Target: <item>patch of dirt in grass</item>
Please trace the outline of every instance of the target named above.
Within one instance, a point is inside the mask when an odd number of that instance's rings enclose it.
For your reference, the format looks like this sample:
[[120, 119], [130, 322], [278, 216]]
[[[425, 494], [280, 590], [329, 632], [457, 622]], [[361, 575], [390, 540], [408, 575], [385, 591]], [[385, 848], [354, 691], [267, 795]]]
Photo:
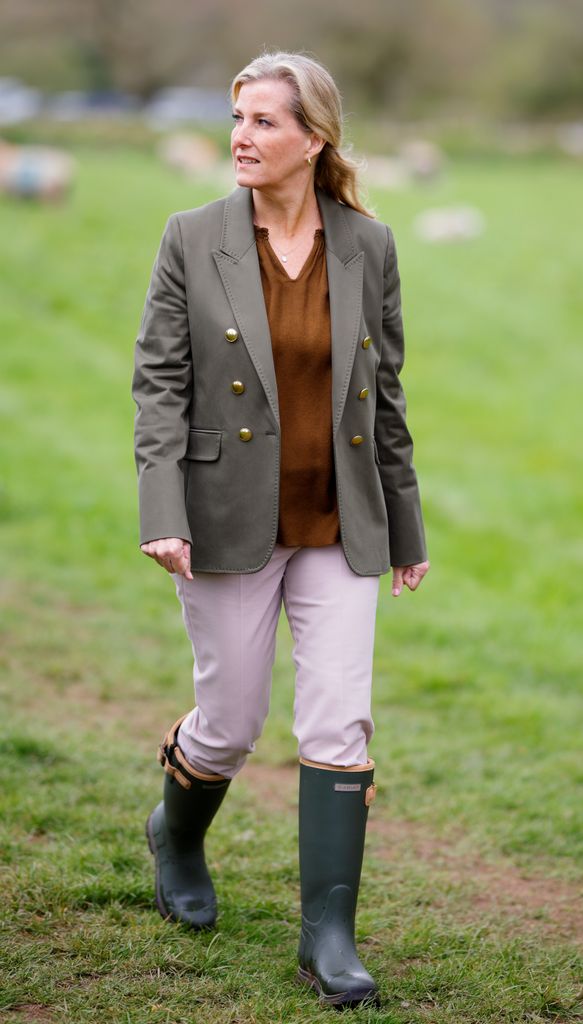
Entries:
[[5, 1011], [9, 1016], [6, 1017], [7, 1024], [44, 1024], [50, 1024], [54, 1019], [54, 1013], [46, 1007], [39, 1004], [22, 1004]]
[[242, 784], [250, 789], [266, 811], [278, 813], [289, 813], [290, 808], [297, 807], [299, 774], [299, 768], [297, 762], [290, 764], [272, 765], [249, 760], [240, 774], [235, 778], [235, 784]]
[[[39, 692], [43, 693], [43, 719], [54, 730], [65, 731], [78, 725], [84, 732], [90, 722], [93, 730], [132, 736], [132, 742], [144, 749], [155, 749], [164, 732], [178, 718], [174, 699], [162, 693], [148, 693], [139, 676], [124, 677], [115, 653], [104, 667], [98, 640], [102, 608], [92, 604], [81, 606], [70, 603], [60, 594], [54, 595], [39, 585], [32, 588], [22, 583], [11, 581], [0, 585], [0, 608], [5, 604], [27, 624], [27, 629], [0, 629], [0, 645], [5, 679], [11, 682], [0, 688], [0, 696], [21, 719], [28, 712], [37, 714]], [[148, 644], [148, 638], [141, 636], [135, 643]]]
[[[88, 722], [92, 724], [92, 730], [110, 736], [118, 734], [131, 738], [132, 746], [155, 756], [157, 746], [166, 731], [174, 722], [179, 714], [170, 700], [151, 695], [146, 699], [139, 695], [135, 687], [120, 688], [114, 693], [89, 682], [79, 681], [62, 683], [54, 679], [37, 677], [36, 681], [20, 688], [17, 701], [12, 695], [0, 693], [1, 697], [9, 698], [16, 705], [21, 716], [28, 712], [35, 713], [38, 709], [38, 693], [42, 691], [44, 698], [43, 713], [44, 719], [54, 733], [73, 729], [78, 725], [81, 732], [86, 732]], [[63, 704], [67, 706], [67, 715], [63, 716]], [[183, 712], [190, 710], [185, 705]]]
[[[367, 833], [370, 852], [377, 858], [393, 863], [414, 861], [426, 866], [438, 883], [433, 905], [442, 909], [455, 907], [456, 920], [469, 924], [479, 924], [495, 927], [497, 921], [504, 921], [505, 932], [537, 931], [549, 937], [583, 943], [583, 889], [570, 882], [525, 872], [506, 859], [488, 860], [468, 847], [466, 838], [458, 833], [442, 836], [433, 833], [423, 824], [402, 819], [385, 820], [381, 815], [385, 809], [372, 807]], [[280, 766], [249, 761], [238, 778], [249, 788], [256, 798], [262, 812], [289, 814], [290, 808], [297, 806], [298, 766], [285, 764]]]
[[583, 889], [567, 881], [525, 871], [506, 859], [489, 860], [469, 848], [464, 836], [443, 837], [431, 833], [420, 823], [401, 820], [388, 821], [371, 817], [369, 825], [372, 852], [382, 859], [394, 861], [404, 858], [428, 865], [440, 882], [434, 905], [444, 906], [447, 898], [442, 895], [444, 888], [456, 891], [463, 906], [456, 909], [456, 918], [466, 923], [494, 925], [497, 919], [504, 919], [506, 931], [538, 931], [556, 939], [583, 942]]

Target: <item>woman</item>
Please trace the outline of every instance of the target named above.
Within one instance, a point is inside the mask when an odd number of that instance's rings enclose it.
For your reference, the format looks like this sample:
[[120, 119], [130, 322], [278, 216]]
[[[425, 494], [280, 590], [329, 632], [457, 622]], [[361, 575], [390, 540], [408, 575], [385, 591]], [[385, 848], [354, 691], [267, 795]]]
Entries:
[[298, 975], [328, 1003], [346, 1007], [379, 998], [376, 984], [357, 958], [354, 925], [368, 807], [376, 792], [367, 747], [373, 732], [370, 703], [375, 614], [380, 575], [393, 566], [393, 594], [416, 588], [428, 569], [410, 436], [405, 425], [405, 402], [398, 376], [404, 358], [398, 273], [392, 233], [359, 203], [353, 163], [341, 155], [342, 114], [339, 93], [329, 73], [316, 61], [299, 54], [278, 53], [259, 56], [234, 79], [232, 153], [238, 187], [226, 198], [170, 217], [156, 258], [137, 341], [134, 386], [142, 551], [173, 575], [195, 657], [196, 708], [170, 727], [158, 754], [166, 773], [163, 800], [148, 818], [147, 837], [156, 861], [157, 905], [162, 915], [200, 929], [214, 925], [217, 901], [204, 859], [203, 839], [232, 779], [253, 749], [267, 715], [277, 622], [283, 599], [293, 635], [296, 676], [294, 727], [300, 754], [299, 842], [302, 914]]

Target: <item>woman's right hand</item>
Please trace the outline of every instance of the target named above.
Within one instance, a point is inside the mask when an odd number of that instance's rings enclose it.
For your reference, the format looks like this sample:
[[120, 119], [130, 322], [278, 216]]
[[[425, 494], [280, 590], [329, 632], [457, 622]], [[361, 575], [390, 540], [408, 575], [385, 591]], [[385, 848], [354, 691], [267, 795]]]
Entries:
[[171, 574], [176, 573], [182, 575], [187, 579], [192, 580], [193, 576], [190, 569], [190, 543], [180, 538], [162, 538], [139, 545], [142, 552], [156, 561]]

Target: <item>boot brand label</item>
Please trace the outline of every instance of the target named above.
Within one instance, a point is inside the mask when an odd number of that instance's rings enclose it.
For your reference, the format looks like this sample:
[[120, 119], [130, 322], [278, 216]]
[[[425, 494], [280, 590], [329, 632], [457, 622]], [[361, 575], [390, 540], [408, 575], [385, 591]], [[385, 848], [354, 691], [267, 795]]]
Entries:
[[342, 792], [357, 792], [361, 791], [361, 784], [350, 784], [336, 783], [334, 787], [335, 791]]

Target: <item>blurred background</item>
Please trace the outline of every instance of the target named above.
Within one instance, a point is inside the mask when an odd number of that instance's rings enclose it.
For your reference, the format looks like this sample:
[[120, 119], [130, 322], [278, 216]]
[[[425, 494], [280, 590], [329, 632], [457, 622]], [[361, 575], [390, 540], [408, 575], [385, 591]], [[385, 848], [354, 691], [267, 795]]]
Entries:
[[200, 121], [218, 128], [225, 113], [225, 91], [231, 78], [261, 47], [311, 50], [332, 69], [339, 81], [358, 144], [381, 153], [395, 137], [392, 123], [413, 121], [455, 146], [487, 151], [496, 143], [504, 150], [555, 148], [572, 153], [582, 149], [580, 119], [583, 96], [583, 13], [577, 0], [414, 0], [409, 3], [374, 0], [322, 2], [316, 6], [308, 1], [258, 0], [246, 5], [218, 0], [170, 0], [165, 5], [131, 0], [55, 0], [49, 5], [36, 0], [4, 0], [0, 39], [0, 125], [27, 124], [26, 128], [9, 130], [9, 137], [74, 139], [98, 136], [120, 141], [146, 144], [151, 138], [146, 128], [167, 126], [171, 122]]
[[[399, 993], [387, 989], [394, 1020], [491, 1021], [580, 1020], [581, 864], [583, 860], [582, 521], [583, 5], [577, 0], [309, 0], [259, 2], [118, 0], [4, 0], [0, 20], [0, 734], [7, 921], [14, 957], [0, 987], [9, 1020], [54, 1019], [24, 1014], [29, 1003], [68, 1021], [103, 1019], [124, 999], [129, 1021], [158, 1020], [186, 1020], [188, 995], [163, 968], [197, 956], [187, 938], [156, 923], [142, 821], [161, 783], [153, 754], [160, 735], [191, 704], [191, 660], [171, 580], [139, 552], [131, 390], [134, 344], [157, 245], [169, 214], [224, 196], [235, 184], [229, 157], [229, 81], [262, 48], [307, 50], [328, 66], [344, 95], [347, 146], [363, 162], [362, 181], [367, 200], [396, 233], [408, 354], [403, 375], [433, 568], [417, 594], [391, 599], [389, 575], [383, 577], [377, 622], [374, 757], [378, 764], [380, 832], [371, 837], [377, 883], [361, 920], [383, 939], [369, 951], [384, 971], [392, 957], [399, 966]], [[189, 976], [190, 996], [200, 983], [200, 1021], [290, 1020], [283, 1008], [292, 946], [285, 923], [295, 913], [293, 674], [289, 629], [282, 619], [269, 724], [217, 832], [215, 857], [228, 867], [222, 940]], [[272, 950], [270, 1011], [245, 980], [228, 1005], [215, 1001], [242, 945], [261, 978], [265, 943]], [[252, 935], [253, 899], [239, 884], [242, 873], [261, 899], [261, 921]], [[536, 880], [529, 891], [514, 887], [510, 928], [504, 900], [523, 873]], [[508, 882], [493, 899], [491, 863]], [[447, 987], [449, 1010], [426, 1008]], [[79, 976], [110, 981], [99, 994]]]

